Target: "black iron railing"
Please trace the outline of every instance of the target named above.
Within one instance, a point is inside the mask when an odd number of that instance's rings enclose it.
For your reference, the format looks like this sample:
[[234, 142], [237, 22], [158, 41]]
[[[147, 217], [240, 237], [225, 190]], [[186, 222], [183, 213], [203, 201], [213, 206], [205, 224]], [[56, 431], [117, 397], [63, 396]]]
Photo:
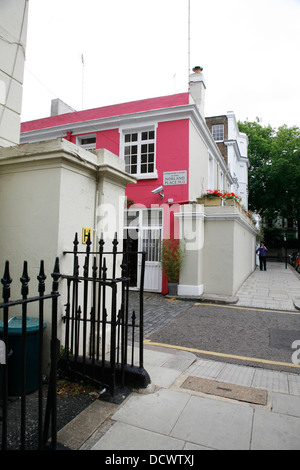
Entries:
[[[37, 363], [38, 413], [37, 419], [38, 435], [37, 449], [44, 449], [48, 444], [49, 437], [51, 439], [50, 447], [55, 450], [57, 443], [56, 416], [56, 386], [57, 364], [57, 304], [59, 295], [58, 288], [58, 283], [60, 276], [59, 261], [57, 257], [52, 275], [53, 280], [52, 291], [49, 295], [45, 295], [45, 284], [44, 261], [40, 262], [40, 271], [38, 277], [38, 296], [28, 298], [30, 281], [26, 260], [23, 265], [23, 273], [20, 279], [22, 299], [14, 301], [10, 299], [10, 289], [12, 281], [10, 274], [8, 260], [5, 265], [4, 275], [1, 281], [3, 288], [3, 303], [0, 303], [0, 314], [2, 311], [1, 332], [1, 340], [2, 352], [0, 364], [0, 395], [2, 414], [0, 418], [0, 425], [2, 450], [8, 450], [9, 411], [10, 393], [19, 393], [18, 389], [9, 392], [9, 379], [12, 375], [16, 375], [16, 379], [20, 381], [20, 421], [19, 425], [20, 437], [16, 442], [20, 442], [20, 449], [25, 451], [26, 447], [27, 383], [28, 369], [33, 366], [27, 363], [27, 324], [28, 320], [27, 309], [29, 303], [38, 303], [38, 357], [34, 358]], [[44, 308], [45, 300], [52, 300], [51, 335], [51, 362], [46, 409], [43, 409], [43, 355], [44, 343], [43, 339], [44, 319]], [[10, 348], [10, 335], [9, 331], [10, 311], [14, 306], [21, 306], [21, 315], [20, 354], [16, 358], [16, 351]], [[9, 448], [16, 450], [13, 442]], [[14, 370], [12, 370], [12, 357], [14, 362]], [[51, 425], [51, 433], [49, 433]]]
[[[116, 234], [112, 244], [112, 251], [108, 252], [103, 250], [105, 244], [102, 235], [99, 242], [98, 251], [91, 251], [91, 240], [87, 238], [86, 249], [83, 253], [78, 251], [78, 237], [76, 233], [73, 245], [73, 251], [63, 253], [73, 256], [73, 274], [61, 276], [66, 280], [66, 299], [64, 320], [65, 324], [65, 338], [62, 347], [63, 353], [59, 362], [60, 369], [71, 376], [87, 378], [102, 387], [109, 390], [113, 397], [117, 386], [123, 387], [132, 384], [138, 387], [146, 387], [150, 381], [149, 377], [143, 366], [143, 294], [145, 259], [145, 253], [138, 253], [141, 259], [141, 267], [139, 291], [140, 295], [140, 307], [138, 316], [133, 312], [129, 312], [129, 280], [129, 265], [132, 254], [128, 243], [127, 250], [118, 252], [118, 242]], [[135, 343], [138, 343], [138, 358], [134, 357]]]

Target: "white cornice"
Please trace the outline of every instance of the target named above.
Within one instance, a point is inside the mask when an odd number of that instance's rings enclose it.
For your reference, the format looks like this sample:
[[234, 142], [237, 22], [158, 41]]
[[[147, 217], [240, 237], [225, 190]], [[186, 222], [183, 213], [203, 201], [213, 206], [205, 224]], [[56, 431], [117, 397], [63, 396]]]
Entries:
[[228, 213], [213, 213], [207, 214], [209, 213], [205, 212], [205, 219], [207, 222], [216, 221], [225, 221], [232, 220], [236, 222], [242, 226], [244, 228], [256, 235], [257, 235], [258, 231], [257, 230], [251, 223], [247, 221], [245, 216], [236, 212]]
[[241, 155], [240, 150], [238, 144], [236, 140], [231, 139], [229, 140], [225, 140], [224, 143], [227, 146], [233, 146], [238, 159], [238, 160], [246, 163], [249, 169], [250, 163], [248, 157], [245, 157]]

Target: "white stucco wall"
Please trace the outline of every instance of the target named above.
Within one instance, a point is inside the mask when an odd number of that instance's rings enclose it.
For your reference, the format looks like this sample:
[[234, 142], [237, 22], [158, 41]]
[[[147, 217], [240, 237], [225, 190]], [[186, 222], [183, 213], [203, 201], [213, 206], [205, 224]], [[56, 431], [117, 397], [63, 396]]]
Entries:
[[204, 206], [195, 203], [195, 204], [182, 205], [180, 208], [180, 212], [175, 215], [179, 221], [181, 245], [184, 250], [184, 257], [182, 266], [180, 272], [180, 276], [178, 288], [178, 295], [189, 296], [198, 296], [202, 295], [204, 288], [204, 277], [203, 279], [204, 263], [203, 257], [204, 251]]
[[197, 200], [195, 199], [205, 192], [208, 187], [208, 162], [209, 156], [208, 149], [200, 135], [193, 124], [190, 121], [189, 126], [189, 172], [189, 201]]
[[4, 147], [14, 145], [19, 143], [20, 135], [20, 118], [22, 102], [22, 92], [24, 69], [26, 43], [29, 0], [1, 0], [0, 27], [0, 146]]
[[[30, 280], [29, 287], [29, 296], [37, 295], [37, 283], [36, 278], [39, 272], [40, 260], [45, 260], [46, 284], [46, 294], [52, 291], [52, 280], [51, 276], [56, 256], [60, 261], [60, 273], [72, 275], [73, 255], [63, 255], [63, 251], [72, 251], [75, 232], [78, 232], [79, 245], [77, 250], [85, 252], [85, 247], [82, 243], [82, 227], [90, 228], [95, 239], [97, 224], [97, 205], [105, 200], [110, 202], [111, 212], [118, 220], [118, 224], [123, 224], [124, 198], [126, 184], [135, 182], [135, 179], [126, 174], [119, 159], [105, 150], [96, 155], [62, 139], [56, 139], [52, 141], [23, 145], [0, 149], [0, 215], [2, 223], [0, 234], [0, 269], [4, 270], [5, 261], [10, 260], [10, 274], [14, 281], [11, 286], [11, 299], [20, 299], [20, 286], [19, 279], [22, 273], [24, 259], [28, 262]], [[61, 295], [59, 299], [59, 320], [65, 312], [66, 295], [66, 283], [61, 279], [59, 291]], [[50, 335], [51, 315], [51, 303], [45, 304], [45, 320], [49, 327], [46, 332], [46, 337]], [[31, 304], [29, 316], [37, 316], [37, 305]], [[109, 277], [111, 277], [111, 260], [107, 259]], [[80, 258], [80, 271], [81, 275], [85, 256]], [[106, 249], [111, 252], [111, 245]], [[59, 321], [59, 331], [62, 325]], [[123, 231], [123, 225], [119, 228]], [[118, 251], [122, 251], [121, 245]]]
[[205, 207], [205, 222], [204, 235], [205, 239], [204, 252], [204, 293], [231, 296], [233, 296], [244, 281], [251, 273], [254, 269], [256, 231], [253, 227], [240, 212], [236, 207]]
[[248, 138], [246, 134], [239, 132], [235, 114], [230, 112], [227, 114], [228, 126], [228, 140], [227, 144], [228, 154], [228, 163], [232, 176], [237, 179], [239, 185], [233, 184], [232, 190], [242, 198], [242, 204], [248, 211], [248, 163], [249, 165], [248, 156]]

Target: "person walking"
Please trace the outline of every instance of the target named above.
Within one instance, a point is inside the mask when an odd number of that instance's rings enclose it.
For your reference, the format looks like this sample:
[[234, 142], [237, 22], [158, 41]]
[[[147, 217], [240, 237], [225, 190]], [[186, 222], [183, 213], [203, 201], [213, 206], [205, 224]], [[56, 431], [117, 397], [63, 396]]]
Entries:
[[261, 243], [259, 248], [256, 251], [259, 255], [260, 269], [262, 272], [263, 268], [265, 272], [266, 270], [266, 252], [268, 251], [264, 244], [262, 243]]

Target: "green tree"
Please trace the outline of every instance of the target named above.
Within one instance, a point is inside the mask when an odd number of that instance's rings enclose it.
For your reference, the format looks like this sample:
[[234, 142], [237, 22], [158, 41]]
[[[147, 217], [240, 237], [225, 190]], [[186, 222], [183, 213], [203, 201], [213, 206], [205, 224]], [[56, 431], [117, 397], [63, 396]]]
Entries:
[[249, 177], [249, 209], [256, 211], [265, 219], [274, 218], [278, 216], [289, 219], [293, 219], [298, 221], [298, 233], [300, 229], [300, 130], [297, 126], [291, 127], [284, 125], [275, 130], [270, 126], [263, 126], [258, 118], [255, 122], [239, 122], [239, 129], [248, 135], [249, 141], [248, 155], [250, 160]]
[[274, 131], [270, 126], [264, 127], [260, 124], [259, 120], [252, 122], [239, 123], [239, 130], [247, 134], [249, 141], [248, 154], [250, 161], [250, 165], [248, 177], [249, 201], [249, 207], [252, 211], [256, 211], [261, 215], [263, 215], [268, 206], [269, 167], [272, 157], [272, 140], [274, 136]]
[[275, 208], [282, 217], [287, 218], [300, 219], [300, 129], [297, 127], [291, 127], [283, 126], [279, 128], [273, 141], [272, 158], [272, 164], [270, 170], [270, 182], [272, 183], [274, 195], [273, 197], [276, 202], [274, 205]]

